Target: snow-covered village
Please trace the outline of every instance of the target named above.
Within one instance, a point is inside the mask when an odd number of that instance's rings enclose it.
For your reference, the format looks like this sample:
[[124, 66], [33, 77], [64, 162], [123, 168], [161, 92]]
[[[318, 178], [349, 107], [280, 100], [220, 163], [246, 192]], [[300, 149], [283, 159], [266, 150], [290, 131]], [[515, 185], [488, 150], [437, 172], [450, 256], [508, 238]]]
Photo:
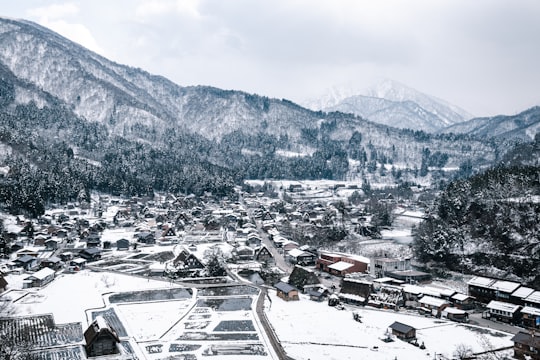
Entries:
[[29, 0], [2, 2], [0, 17], [0, 360], [419, 360], [540, 360], [540, 57], [540, 1], [310, 0], [139, 0], [133, 1]]
[[[405, 248], [411, 240], [411, 227], [423, 218], [423, 210], [412, 203], [386, 199], [393, 206], [396, 226], [383, 229], [380, 238], [362, 237], [352, 244], [350, 240], [339, 241], [332, 249], [300, 244], [290, 239], [284, 224], [299, 231], [330, 224], [347, 228], [369, 227], [371, 214], [365, 211], [365, 204], [351, 205], [346, 201], [357, 189], [351, 184], [328, 182], [265, 183], [266, 192], [240, 192], [237, 200], [218, 200], [209, 195], [203, 197], [162, 195], [151, 198], [121, 198], [93, 195], [91, 201], [52, 208], [37, 220], [5, 215], [0, 280], [0, 305], [10, 311], [10, 317], [0, 319], [0, 333], [9, 335], [16, 343], [3, 342], [2, 351], [28, 351], [46, 359], [199, 359], [204, 358], [265, 359], [500, 359], [536, 353], [533, 340], [540, 316], [540, 291], [509, 281], [458, 274], [442, 280], [415, 269]], [[286, 203], [276, 193], [268, 195], [268, 188], [277, 189], [290, 200]]]

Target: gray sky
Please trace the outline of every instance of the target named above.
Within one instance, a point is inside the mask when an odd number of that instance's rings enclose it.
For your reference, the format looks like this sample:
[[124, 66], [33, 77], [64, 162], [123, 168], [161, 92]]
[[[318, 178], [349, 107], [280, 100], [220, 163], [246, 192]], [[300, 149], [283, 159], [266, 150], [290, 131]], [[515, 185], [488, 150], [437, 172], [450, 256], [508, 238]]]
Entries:
[[280, 0], [114, 0], [58, 1], [28, 0], [22, 1], [0, 0], [1, 15], [35, 21], [119, 63], [139, 67], [152, 73], [162, 75], [181, 85], [208, 85], [298, 101], [318, 95], [330, 87], [347, 83], [363, 89], [381, 78], [393, 79], [421, 91], [444, 99], [478, 116], [513, 114], [540, 103], [540, 0], [528, 0]]

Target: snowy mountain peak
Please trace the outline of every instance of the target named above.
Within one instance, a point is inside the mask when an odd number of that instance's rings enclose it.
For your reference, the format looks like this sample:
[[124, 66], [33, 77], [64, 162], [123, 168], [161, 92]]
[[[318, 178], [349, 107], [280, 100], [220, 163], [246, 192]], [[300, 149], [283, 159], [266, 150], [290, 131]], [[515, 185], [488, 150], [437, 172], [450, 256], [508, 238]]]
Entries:
[[331, 88], [318, 98], [305, 101], [303, 105], [314, 110], [337, 111], [352, 113], [382, 124], [402, 128], [406, 128], [431, 132], [465, 121], [474, 117], [466, 111], [445, 101], [419, 91], [393, 80], [385, 79], [369, 87], [361, 89], [353, 85], [337, 86]]

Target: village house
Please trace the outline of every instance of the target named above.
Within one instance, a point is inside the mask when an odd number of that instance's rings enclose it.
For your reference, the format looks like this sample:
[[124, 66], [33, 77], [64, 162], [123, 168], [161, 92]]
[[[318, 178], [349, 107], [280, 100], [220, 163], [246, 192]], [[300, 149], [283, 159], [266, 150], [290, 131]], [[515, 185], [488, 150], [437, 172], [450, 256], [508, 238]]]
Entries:
[[284, 282], [279, 282], [274, 285], [275, 289], [276, 287], [277, 296], [287, 301], [294, 300], [299, 300], [299, 294], [298, 289], [297, 289], [289, 284]]
[[473, 310], [475, 307], [475, 299], [471, 296], [459, 293], [455, 293], [450, 299], [450, 300], [454, 307], [455, 307], [462, 310]]
[[23, 287], [27, 288], [34, 287], [41, 287], [46, 285], [55, 279], [55, 271], [49, 268], [44, 268], [27, 277], [23, 281]]
[[499, 301], [493, 300], [488, 303], [486, 307], [490, 318], [505, 322], [516, 324], [519, 320], [520, 316], [520, 312], [521, 306]]
[[116, 243], [117, 250], [129, 250], [130, 245], [130, 241], [127, 239], [124, 238], [117, 240]]
[[94, 247], [92, 248], [88, 248], [84, 249], [79, 252], [79, 257], [80, 257], [88, 261], [95, 261], [101, 259], [101, 249]]
[[353, 273], [358, 272], [363, 273], [367, 272], [370, 261], [369, 259], [362, 256], [331, 253], [322, 252], [316, 262], [316, 266], [318, 269], [335, 275], [344, 276], [349, 273]]
[[466, 311], [453, 307], [445, 307], [442, 311], [441, 316], [450, 320], [458, 322], [468, 322], [469, 320], [469, 315]]
[[519, 359], [523, 359], [540, 360], [540, 337], [530, 333], [520, 331], [510, 340], [514, 342], [513, 350], [514, 348], [514, 358]]
[[54, 256], [51, 256], [51, 257], [41, 260], [40, 266], [41, 268], [45, 268], [46, 267], [54, 270], [58, 270], [62, 268], [63, 264], [62, 260], [58, 257]]
[[524, 306], [525, 304], [525, 298], [532, 294], [535, 290], [531, 288], [523, 286], [521, 286], [511, 294], [509, 301], [510, 302], [514, 304]]
[[187, 250], [188, 249], [183, 249], [177, 257], [173, 261], [174, 266], [179, 267], [186, 270], [194, 270], [203, 269], [204, 267], [203, 263], [192, 253]]
[[519, 283], [476, 276], [468, 281], [468, 295], [475, 297], [479, 302], [488, 303], [493, 300], [505, 301], [509, 301], [512, 294], [514, 292], [522, 285]]
[[540, 308], [540, 291], [535, 291], [532, 293], [524, 299], [524, 305], [527, 306], [538, 308]]
[[441, 312], [450, 304], [446, 300], [430, 296], [425, 295], [417, 301], [420, 307], [420, 311], [425, 313], [429, 313], [434, 316], [439, 317], [441, 316]]
[[356, 279], [352, 278], [344, 277], [341, 282], [341, 287], [340, 294], [347, 294], [356, 295], [361, 297], [367, 299], [373, 291], [373, 285], [370, 281], [362, 279]]
[[36, 257], [29, 255], [24, 255], [20, 257], [19, 257], [13, 261], [17, 267], [21, 267], [25, 270], [30, 270], [36, 268], [38, 265], [38, 260]]
[[305, 292], [306, 285], [308, 286], [320, 284], [320, 281], [316, 274], [313, 270], [303, 267], [296, 265], [293, 270], [289, 276], [288, 283], [303, 292]]
[[413, 327], [396, 321], [388, 327], [391, 329], [393, 335], [394, 335], [399, 339], [409, 342], [415, 340], [416, 338], [416, 329]]
[[232, 254], [233, 258], [238, 261], [250, 261], [254, 260], [255, 253], [254, 249], [248, 246], [239, 246], [234, 249], [233, 248]]
[[298, 249], [292, 249], [286, 252], [286, 258], [290, 262], [294, 264], [296, 264], [304, 266], [310, 265], [314, 265], [315, 263], [316, 256], [314, 254]]
[[107, 355], [118, 354], [120, 351], [117, 345], [121, 342], [116, 332], [106, 321], [103, 317], [97, 316], [84, 333], [85, 345], [86, 352], [88, 357], [95, 357]]
[[540, 329], [540, 309], [527, 306], [525, 306], [520, 310], [521, 316], [521, 321], [523, 326], [530, 329], [534, 329], [536, 330]]
[[263, 245], [262, 247], [257, 250], [256, 251], [255, 256], [255, 260], [259, 262], [267, 265], [271, 265], [275, 264], [275, 261], [273, 256], [270, 251], [267, 247]]
[[376, 278], [388, 276], [387, 273], [391, 271], [411, 270], [411, 263], [410, 258], [405, 258], [401, 259], [397, 258], [378, 257], [376, 258], [370, 258], [370, 274]]

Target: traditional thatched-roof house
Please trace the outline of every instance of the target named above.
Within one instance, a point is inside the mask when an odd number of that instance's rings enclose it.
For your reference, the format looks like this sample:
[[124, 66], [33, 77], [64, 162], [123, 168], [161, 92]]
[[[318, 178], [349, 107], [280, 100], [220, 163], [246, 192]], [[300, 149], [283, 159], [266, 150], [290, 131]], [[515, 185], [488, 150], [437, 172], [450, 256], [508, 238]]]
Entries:
[[120, 341], [120, 340], [116, 332], [107, 322], [103, 317], [97, 316], [84, 333], [85, 345], [86, 352], [88, 357], [94, 357], [114, 354], [118, 354], [120, 351], [117, 345]]

